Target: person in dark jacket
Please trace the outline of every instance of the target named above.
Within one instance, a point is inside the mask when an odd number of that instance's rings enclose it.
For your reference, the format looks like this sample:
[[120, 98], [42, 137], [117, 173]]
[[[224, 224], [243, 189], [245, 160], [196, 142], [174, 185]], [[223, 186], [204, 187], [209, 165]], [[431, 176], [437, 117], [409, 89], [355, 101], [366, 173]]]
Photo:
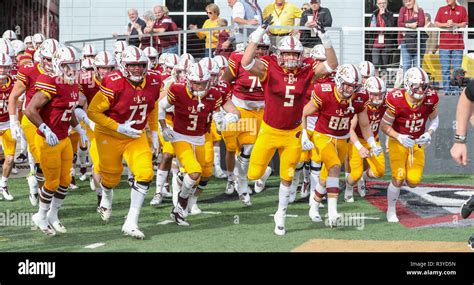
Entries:
[[[305, 10], [302, 14], [300, 25], [309, 28], [315, 28], [317, 23], [320, 22], [322, 27], [326, 28], [332, 26], [332, 17], [329, 9], [327, 8], [321, 7], [321, 0], [310, 0], [310, 9]], [[305, 30], [301, 30], [300, 40], [305, 48], [305, 53], [308, 54], [311, 49], [317, 44], [321, 44], [321, 40], [317, 35], [315, 31]]]
[[[371, 48], [372, 58], [372, 62], [378, 70], [387, 68], [390, 63], [391, 52], [394, 48], [395, 43], [393, 39], [393, 31], [392, 33], [380, 31], [370, 32], [368, 38], [369, 48]], [[380, 28], [389, 27], [395, 27], [395, 20], [392, 12], [387, 9], [387, 0], [377, 0], [377, 9], [373, 13], [371, 17], [370, 23], [370, 27], [376, 27]]]

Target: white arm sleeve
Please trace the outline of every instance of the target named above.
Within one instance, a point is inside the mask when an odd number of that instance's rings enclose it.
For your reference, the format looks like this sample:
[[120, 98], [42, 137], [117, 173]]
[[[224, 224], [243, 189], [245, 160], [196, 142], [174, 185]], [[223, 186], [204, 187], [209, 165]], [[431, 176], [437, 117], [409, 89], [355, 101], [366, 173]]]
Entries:
[[171, 107], [173, 106], [168, 101], [167, 97], [163, 97], [159, 102], [158, 119], [158, 120], [162, 120], [166, 119], [166, 110]]
[[433, 130], [434, 133], [437, 129], [439, 125], [439, 116], [437, 116], [432, 120], [431, 119], [430, 124], [428, 130]]
[[240, 18], [245, 19], [245, 10], [243, 4], [239, 2], [236, 2], [232, 8], [232, 18]]

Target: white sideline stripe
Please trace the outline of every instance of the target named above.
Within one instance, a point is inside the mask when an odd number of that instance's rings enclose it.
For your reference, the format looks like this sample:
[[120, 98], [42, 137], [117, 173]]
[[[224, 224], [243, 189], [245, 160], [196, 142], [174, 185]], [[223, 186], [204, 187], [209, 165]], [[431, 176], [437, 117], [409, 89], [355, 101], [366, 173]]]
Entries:
[[94, 249], [105, 245], [105, 243], [93, 243], [95, 244], [91, 244], [84, 247], [85, 248], [90, 249]]
[[202, 215], [203, 214], [218, 215], [222, 213], [223, 212], [219, 212], [207, 211], [202, 211]]
[[171, 220], [163, 220], [165, 221], [158, 222], [157, 225], [164, 225], [169, 224], [175, 222]]
[[[286, 217], [296, 218], [299, 216], [297, 215], [291, 214], [287, 214]], [[271, 217], [272, 217], [275, 215], [273, 214], [268, 215]]]

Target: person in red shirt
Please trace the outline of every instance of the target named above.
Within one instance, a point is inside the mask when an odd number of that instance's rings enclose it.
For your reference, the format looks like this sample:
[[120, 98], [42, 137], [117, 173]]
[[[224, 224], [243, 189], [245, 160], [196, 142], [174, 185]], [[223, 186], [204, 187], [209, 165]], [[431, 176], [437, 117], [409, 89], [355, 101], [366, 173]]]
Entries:
[[[176, 23], [168, 16], [169, 11], [166, 6], [158, 5], [154, 7], [154, 11], [156, 18], [153, 28], [145, 28], [144, 33], [155, 33], [172, 32], [178, 30]], [[155, 41], [154, 39], [154, 47], [162, 53], [171, 53], [178, 54], [178, 35], [166, 35], [158, 37], [160, 38]]]
[[25, 111], [25, 115], [37, 128], [34, 140], [40, 154], [40, 162], [45, 180], [44, 185], [39, 193], [39, 208], [37, 213], [32, 216], [33, 223], [44, 233], [51, 236], [57, 232], [66, 233], [66, 229], [58, 217], [58, 212], [62, 205], [67, 194], [71, 179], [70, 171], [73, 165], [73, 154], [71, 142], [68, 136], [70, 126], [80, 135], [82, 145], [88, 144], [88, 140], [86, 134], [74, 115], [74, 110], [79, 102], [80, 87], [77, 80], [80, 69], [80, 60], [76, 51], [69, 47], [62, 47], [54, 54], [52, 62], [52, 72], [41, 74], [37, 79], [35, 85], [36, 92]]
[[464, 48], [463, 33], [457, 31], [457, 29], [466, 27], [468, 20], [468, 15], [465, 7], [456, 4], [456, 0], [447, 0], [447, 6], [440, 7], [435, 18], [435, 23], [437, 27], [449, 30], [445, 32], [440, 32], [439, 52], [442, 72], [443, 84], [443, 88], [445, 92], [453, 91], [449, 82], [450, 78], [450, 73], [451, 67], [453, 70], [461, 68], [463, 50]]
[[[417, 66], [416, 60], [418, 55], [416, 43], [416, 27], [424, 27], [425, 21], [424, 11], [417, 5], [416, 0], [404, 0], [404, 6], [400, 9], [397, 23], [398, 27], [405, 28], [413, 29], [413, 32], [399, 32], [397, 37], [398, 43], [401, 47], [401, 52], [403, 60], [403, 71], [405, 72], [413, 66]], [[424, 52], [423, 47], [421, 45], [420, 56], [420, 61], [422, 60]]]

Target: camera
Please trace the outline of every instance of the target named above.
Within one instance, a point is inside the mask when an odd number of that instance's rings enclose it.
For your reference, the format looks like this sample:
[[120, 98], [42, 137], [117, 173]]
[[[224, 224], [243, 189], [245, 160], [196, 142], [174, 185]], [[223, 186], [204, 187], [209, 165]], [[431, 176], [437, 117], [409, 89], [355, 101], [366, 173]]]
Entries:
[[452, 73], [450, 83], [453, 86], [462, 87], [466, 87], [470, 81], [470, 79], [465, 77], [465, 73], [467, 73], [462, 69], [455, 69]]

